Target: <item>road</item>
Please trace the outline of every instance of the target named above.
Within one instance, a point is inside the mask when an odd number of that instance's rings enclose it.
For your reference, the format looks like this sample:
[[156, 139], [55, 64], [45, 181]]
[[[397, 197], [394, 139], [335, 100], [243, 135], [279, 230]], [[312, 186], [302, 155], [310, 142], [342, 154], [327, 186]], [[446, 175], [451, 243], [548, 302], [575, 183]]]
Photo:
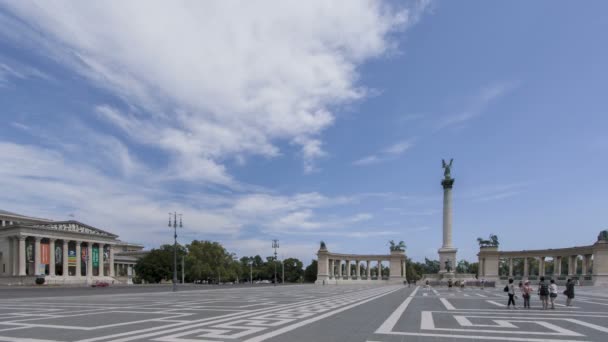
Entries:
[[[23, 289], [13, 290], [13, 298], [0, 298], [0, 341], [163, 341], [172, 342], [215, 341], [313, 341], [317, 342], [328, 341], [394, 342], [401, 341], [519, 341], [536, 342], [577, 341], [608, 341], [608, 298], [604, 290], [579, 290], [573, 307], [565, 307], [563, 295], [558, 298], [556, 310], [540, 310], [538, 298], [533, 298], [531, 310], [507, 310], [506, 295], [499, 289], [429, 289], [399, 286], [330, 286], [294, 285], [271, 287], [191, 287], [172, 294], [166, 287], [91, 289], [72, 289], [74, 295], [69, 295], [69, 289]], [[40, 296], [45, 290], [56, 291], [48, 296]]]

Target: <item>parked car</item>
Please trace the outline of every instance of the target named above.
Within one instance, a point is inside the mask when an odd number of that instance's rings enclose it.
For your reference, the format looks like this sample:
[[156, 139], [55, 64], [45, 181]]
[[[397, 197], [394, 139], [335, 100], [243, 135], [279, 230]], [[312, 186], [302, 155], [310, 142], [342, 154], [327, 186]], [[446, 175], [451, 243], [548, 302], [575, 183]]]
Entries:
[[110, 284], [108, 282], [102, 281], [96, 281], [93, 285], [92, 283], [92, 287], [108, 287]]

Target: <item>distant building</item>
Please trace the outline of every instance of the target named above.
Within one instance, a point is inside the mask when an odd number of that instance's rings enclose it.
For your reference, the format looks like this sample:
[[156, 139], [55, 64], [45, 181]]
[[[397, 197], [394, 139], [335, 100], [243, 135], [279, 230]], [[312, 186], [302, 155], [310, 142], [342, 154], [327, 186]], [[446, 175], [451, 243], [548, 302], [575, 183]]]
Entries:
[[120, 282], [129, 283], [134, 275], [133, 267], [138, 259], [147, 253], [142, 245], [120, 241], [117, 235], [75, 220], [55, 221], [48, 219], [32, 217], [0, 210], [0, 284], [32, 284], [37, 277], [45, 277], [46, 283], [53, 284], [91, 284], [97, 281]]

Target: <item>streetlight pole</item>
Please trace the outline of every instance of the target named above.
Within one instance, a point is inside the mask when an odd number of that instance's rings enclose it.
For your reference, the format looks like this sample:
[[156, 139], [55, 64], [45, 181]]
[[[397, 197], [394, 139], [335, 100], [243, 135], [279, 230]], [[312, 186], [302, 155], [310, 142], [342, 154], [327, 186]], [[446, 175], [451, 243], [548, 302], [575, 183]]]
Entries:
[[[179, 222], [179, 227], [182, 228], [182, 214], [177, 214], [175, 211], [173, 214], [169, 213], [169, 222], [168, 226], [174, 228], [174, 257], [173, 288], [173, 292], [177, 292], [177, 235], [176, 230], [178, 226], [177, 219], [178, 215], [180, 219]], [[173, 215], [173, 223], [172, 225], [171, 219], [171, 215]]]
[[273, 239], [272, 242], [272, 248], [274, 248], [274, 286], [276, 286], [277, 282], [277, 264], [276, 266], [277, 258], [277, 248], [279, 248], [279, 240], [277, 239]]

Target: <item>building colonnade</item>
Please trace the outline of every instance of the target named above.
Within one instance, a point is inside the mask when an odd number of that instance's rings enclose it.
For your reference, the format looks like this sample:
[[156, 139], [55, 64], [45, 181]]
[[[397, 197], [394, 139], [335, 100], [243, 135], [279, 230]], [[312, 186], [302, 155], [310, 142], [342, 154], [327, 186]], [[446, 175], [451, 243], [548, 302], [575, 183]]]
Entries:
[[[380, 280], [388, 278], [390, 272], [383, 272], [383, 267], [382, 262], [387, 260], [361, 260], [339, 259], [328, 258], [329, 267], [328, 268], [328, 275], [329, 279], [360, 280]], [[398, 276], [405, 278], [406, 266], [405, 260], [399, 260], [400, 263]], [[376, 264], [375, 272], [372, 272], [374, 261]], [[353, 261], [355, 266], [354, 271], [352, 267]]]
[[114, 252], [111, 244], [106, 242], [92, 240], [49, 237], [33, 235], [16, 235], [7, 237], [11, 263], [9, 263], [7, 273], [12, 276], [48, 276], [53, 277], [57, 276], [70, 277], [114, 276]]

